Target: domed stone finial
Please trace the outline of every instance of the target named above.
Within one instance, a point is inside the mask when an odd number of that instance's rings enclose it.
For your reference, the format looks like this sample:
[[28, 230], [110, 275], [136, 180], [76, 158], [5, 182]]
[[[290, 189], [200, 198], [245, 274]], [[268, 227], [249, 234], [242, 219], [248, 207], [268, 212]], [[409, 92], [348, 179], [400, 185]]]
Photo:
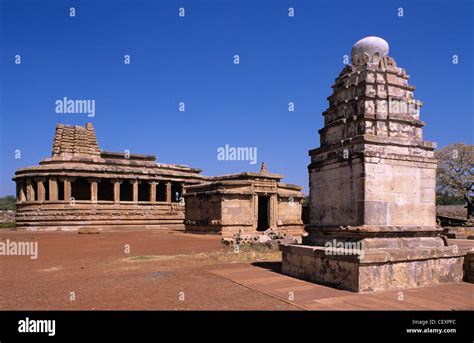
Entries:
[[382, 58], [388, 54], [389, 50], [389, 46], [387, 42], [382, 38], [373, 36], [369, 36], [362, 39], [355, 43], [351, 51], [351, 56], [352, 64], [356, 66], [368, 62], [372, 62], [374, 57]]

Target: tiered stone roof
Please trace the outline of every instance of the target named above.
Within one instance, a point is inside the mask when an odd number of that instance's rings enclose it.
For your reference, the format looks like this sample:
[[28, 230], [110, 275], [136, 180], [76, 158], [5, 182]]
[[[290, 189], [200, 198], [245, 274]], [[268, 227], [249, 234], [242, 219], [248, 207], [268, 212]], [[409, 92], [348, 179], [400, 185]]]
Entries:
[[395, 60], [388, 55], [389, 48], [387, 42], [377, 37], [368, 37], [356, 43], [352, 50], [352, 64], [346, 65], [333, 84], [333, 94], [328, 97], [330, 107], [323, 113], [324, 119], [324, 127], [319, 130], [320, 136], [320, 148], [311, 150], [309, 155], [315, 155], [322, 151], [334, 149], [344, 145], [353, 146], [351, 153], [366, 152], [371, 149], [379, 150], [374, 145], [380, 146], [388, 143], [407, 147], [411, 154], [423, 157], [430, 156], [436, 144], [432, 142], [423, 141], [422, 128], [425, 124], [420, 118], [419, 113], [422, 103], [414, 98], [415, 87], [408, 83], [409, 76], [403, 68], [398, 67]]
[[85, 127], [81, 126], [72, 126], [61, 124], [57, 124], [52, 151], [52, 157], [59, 157], [67, 155], [88, 155], [96, 157], [100, 157], [100, 149], [97, 142], [95, 131], [91, 123], [87, 123]]

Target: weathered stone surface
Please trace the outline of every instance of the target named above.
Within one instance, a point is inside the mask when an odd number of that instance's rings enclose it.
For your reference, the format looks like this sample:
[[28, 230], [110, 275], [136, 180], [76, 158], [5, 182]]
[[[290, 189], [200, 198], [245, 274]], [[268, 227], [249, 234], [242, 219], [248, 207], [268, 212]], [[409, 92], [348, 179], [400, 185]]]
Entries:
[[[301, 217], [301, 200], [303, 196], [300, 186], [288, 184], [281, 182], [283, 175], [268, 173], [266, 166], [262, 166], [262, 172], [258, 173], [247, 172], [210, 178], [206, 182], [196, 185], [186, 186], [184, 196], [186, 200], [185, 221], [185, 229], [190, 232], [221, 232], [224, 238], [232, 239], [241, 233], [255, 236], [270, 228], [280, 232], [284, 232], [291, 236], [300, 237], [303, 233], [304, 227]], [[259, 208], [260, 200], [265, 203]], [[265, 218], [258, 220], [262, 214]]]
[[367, 292], [427, 286], [444, 282], [462, 282], [464, 253], [457, 250], [453, 247], [445, 247], [434, 249], [425, 248], [414, 251], [410, 249], [364, 249], [362, 257], [351, 252], [338, 251], [334, 249], [327, 249], [323, 247], [283, 245], [279, 248], [283, 253], [283, 273], [303, 279], [357, 292]]
[[16, 225], [17, 229], [42, 230], [76, 230], [84, 226], [99, 228], [148, 228], [169, 227], [184, 228], [184, 207], [180, 200], [184, 185], [200, 183], [207, 178], [200, 174], [201, 170], [181, 165], [156, 163], [156, 156], [101, 151], [97, 142], [96, 135], [92, 124], [88, 123], [85, 127], [57, 124], [53, 145], [51, 158], [43, 159], [38, 166], [18, 169], [13, 179], [17, 184]]
[[[308, 237], [303, 240], [311, 246], [283, 246], [283, 271], [291, 275], [360, 292], [423, 286], [436, 283], [460, 281], [462, 277], [462, 262], [464, 254], [449, 246], [439, 236], [442, 230], [435, 224], [435, 190], [436, 162], [433, 151], [437, 144], [423, 141], [422, 128], [425, 124], [419, 117], [420, 102], [413, 98], [414, 87], [408, 84], [408, 75], [388, 54], [388, 43], [377, 37], [368, 37], [356, 43], [352, 50], [352, 64], [345, 66], [333, 85], [333, 93], [329, 98], [329, 107], [324, 113], [324, 127], [319, 130], [321, 147], [308, 151], [312, 161], [309, 166], [310, 190]], [[356, 247], [357, 255], [346, 249], [347, 245]]]

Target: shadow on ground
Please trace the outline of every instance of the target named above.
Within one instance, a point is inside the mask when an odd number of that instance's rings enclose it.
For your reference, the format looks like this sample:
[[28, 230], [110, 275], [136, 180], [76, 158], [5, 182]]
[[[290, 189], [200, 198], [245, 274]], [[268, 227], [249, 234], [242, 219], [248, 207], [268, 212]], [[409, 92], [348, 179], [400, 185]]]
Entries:
[[272, 271], [276, 273], [282, 274], [282, 263], [280, 262], [253, 262], [252, 264], [253, 266], [261, 268]]

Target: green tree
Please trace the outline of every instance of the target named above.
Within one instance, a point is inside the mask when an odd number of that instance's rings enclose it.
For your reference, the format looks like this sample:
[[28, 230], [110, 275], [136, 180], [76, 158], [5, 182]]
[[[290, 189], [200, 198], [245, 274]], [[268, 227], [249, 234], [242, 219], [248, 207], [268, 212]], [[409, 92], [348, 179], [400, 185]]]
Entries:
[[437, 193], [448, 197], [459, 198], [463, 198], [467, 204], [467, 217], [469, 218], [472, 213], [472, 208], [474, 177], [474, 145], [462, 143], [454, 143], [436, 151], [435, 155], [438, 161], [437, 177]]
[[0, 198], [0, 210], [14, 210], [15, 208], [16, 199], [14, 196], [8, 195]]

